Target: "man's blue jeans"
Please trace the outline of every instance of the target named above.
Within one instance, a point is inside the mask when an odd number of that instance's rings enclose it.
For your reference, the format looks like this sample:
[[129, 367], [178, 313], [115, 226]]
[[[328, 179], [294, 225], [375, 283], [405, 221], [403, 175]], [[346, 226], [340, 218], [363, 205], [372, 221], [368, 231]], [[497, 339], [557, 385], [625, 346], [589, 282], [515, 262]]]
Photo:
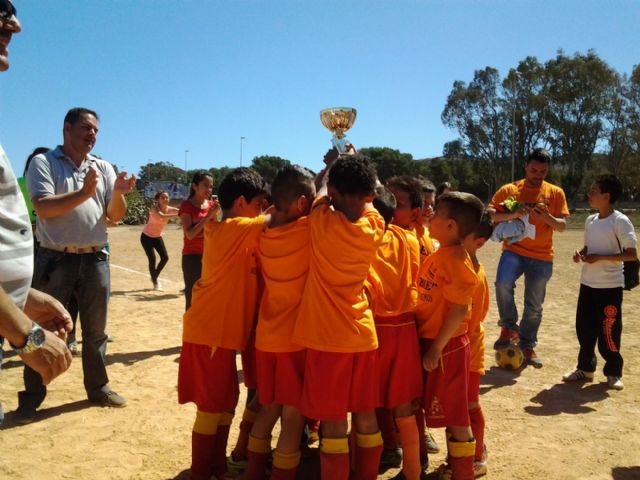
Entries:
[[[519, 255], [510, 251], [504, 251], [501, 256], [498, 267], [495, 284], [496, 290], [496, 298], [499, 314], [499, 325], [515, 331], [519, 331], [521, 348], [534, 348], [537, 344], [537, 334], [541, 322], [547, 283], [552, 276], [553, 266], [552, 262], [543, 261]], [[521, 321], [518, 328], [518, 312], [515, 302], [514, 293], [516, 280], [524, 274], [525, 285], [524, 298], [524, 308]]]
[[[89, 396], [108, 383], [108, 379], [104, 362], [105, 358], [107, 339], [106, 333], [107, 309], [110, 291], [110, 276], [108, 256], [102, 252], [83, 254], [71, 254], [41, 248], [37, 251], [32, 287], [54, 296], [66, 307], [73, 293], [77, 297], [82, 334], [82, 360], [85, 390]], [[25, 391], [19, 393], [19, 404], [36, 409], [46, 397], [46, 389], [39, 374], [30, 368], [25, 366], [24, 373]]]

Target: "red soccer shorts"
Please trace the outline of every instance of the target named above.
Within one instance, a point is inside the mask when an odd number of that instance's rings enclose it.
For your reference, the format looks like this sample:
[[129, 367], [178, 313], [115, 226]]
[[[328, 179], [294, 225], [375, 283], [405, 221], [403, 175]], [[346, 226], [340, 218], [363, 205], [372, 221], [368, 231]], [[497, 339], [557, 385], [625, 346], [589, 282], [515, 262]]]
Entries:
[[423, 389], [420, 348], [416, 326], [412, 314], [405, 316], [376, 318], [376, 328], [379, 345], [377, 353], [377, 361], [379, 388], [378, 406], [390, 409], [410, 402], [421, 397]]
[[180, 404], [194, 402], [200, 411], [214, 413], [229, 411], [233, 411], [237, 405], [239, 394], [238, 378], [235, 359], [236, 351], [217, 347], [212, 357], [212, 347], [208, 346], [183, 342], [179, 365], [178, 382], [178, 399]]
[[374, 410], [378, 403], [379, 392], [376, 371], [376, 350], [366, 352], [348, 353], [326, 352], [309, 349], [307, 351], [301, 410], [306, 417], [327, 421], [333, 421], [346, 420], [348, 412], [369, 412]]
[[479, 403], [480, 385], [481, 375], [477, 372], [469, 372], [468, 393], [468, 403]]
[[299, 409], [302, 392], [305, 366], [306, 350], [302, 350], [295, 352], [265, 352], [256, 348], [256, 357], [258, 388], [260, 403], [266, 405], [273, 403], [295, 407]]
[[[456, 426], [471, 426], [468, 411], [469, 352], [469, 339], [465, 334], [460, 336], [451, 338], [443, 351], [440, 365], [435, 370], [427, 372], [423, 404], [427, 426], [434, 428]], [[432, 340], [421, 339], [423, 352], [427, 352], [432, 343]]]

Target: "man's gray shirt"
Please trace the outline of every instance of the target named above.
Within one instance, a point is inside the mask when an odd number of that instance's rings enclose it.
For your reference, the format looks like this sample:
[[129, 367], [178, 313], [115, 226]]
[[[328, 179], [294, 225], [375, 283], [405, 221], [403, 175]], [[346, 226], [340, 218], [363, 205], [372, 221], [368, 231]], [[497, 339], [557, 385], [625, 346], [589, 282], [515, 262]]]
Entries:
[[82, 189], [84, 178], [90, 167], [94, 168], [98, 174], [98, 181], [95, 195], [61, 216], [45, 219], [38, 216], [36, 223], [36, 236], [43, 246], [76, 247], [102, 246], [107, 243], [107, 229], [106, 214], [107, 206], [111, 198], [116, 177], [112, 164], [89, 154], [78, 168], [73, 161], [64, 154], [62, 147], [58, 145], [56, 149], [34, 157], [27, 173], [27, 184], [31, 199], [73, 192]]

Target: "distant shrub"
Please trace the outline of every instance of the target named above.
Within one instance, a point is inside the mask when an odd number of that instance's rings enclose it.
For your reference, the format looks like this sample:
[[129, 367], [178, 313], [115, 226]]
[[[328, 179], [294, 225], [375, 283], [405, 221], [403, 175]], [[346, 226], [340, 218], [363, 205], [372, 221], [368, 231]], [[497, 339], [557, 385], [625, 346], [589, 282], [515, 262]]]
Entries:
[[153, 203], [153, 200], [145, 198], [141, 191], [133, 190], [132, 192], [126, 195], [127, 207], [127, 211], [122, 221], [125, 225], [138, 225], [146, 223], [150, 207]]

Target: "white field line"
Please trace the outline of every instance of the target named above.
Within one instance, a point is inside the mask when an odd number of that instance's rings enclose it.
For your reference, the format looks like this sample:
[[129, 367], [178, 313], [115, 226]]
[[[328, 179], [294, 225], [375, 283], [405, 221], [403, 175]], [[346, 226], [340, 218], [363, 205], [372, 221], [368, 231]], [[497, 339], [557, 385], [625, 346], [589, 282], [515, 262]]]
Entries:
[[[125, 267], [111, 263], [110, 262], [110, 267], [111, 267], [123, 270], [127, 272], [132, 273], [139, 275], [146, 276], [144, 277], [149, 277], [149, 273], [147, 272], [142, 272]], [[160, 279], [162, 283], [163, 282], [174, 283], [178, 283], [163, 277]]]

